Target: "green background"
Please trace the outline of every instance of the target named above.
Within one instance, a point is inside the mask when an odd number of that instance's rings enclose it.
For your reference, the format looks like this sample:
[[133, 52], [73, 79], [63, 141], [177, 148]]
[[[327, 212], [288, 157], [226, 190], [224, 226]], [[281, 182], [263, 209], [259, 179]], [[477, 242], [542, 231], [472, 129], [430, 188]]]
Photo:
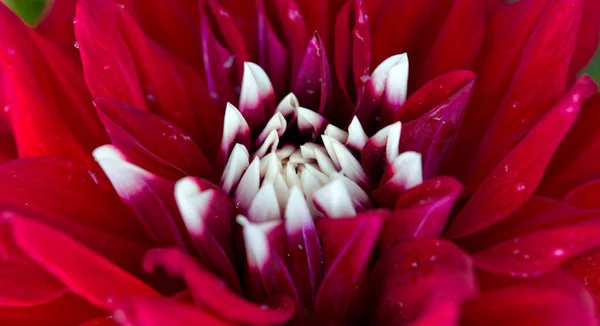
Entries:
[[[4, 2], [16, 12], [28, 23], [32, 25], [36, 24], [38, 20], [44, 13], [46, 4], [50, 0], [0, 0]], [[598, 51], [594, 60], [590, 64], [585, 71], [594, 77], [596, 81], [600, 83], [600, 51]]]

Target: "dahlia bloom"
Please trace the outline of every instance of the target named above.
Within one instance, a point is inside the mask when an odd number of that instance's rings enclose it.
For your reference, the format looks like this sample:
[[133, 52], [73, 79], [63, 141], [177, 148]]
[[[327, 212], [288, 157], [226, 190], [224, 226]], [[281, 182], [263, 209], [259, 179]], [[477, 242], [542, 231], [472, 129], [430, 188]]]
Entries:
[[522, 0], [510, 4], [495, 0], [357, 0], [341, 1], [265, 0], [249, 1], [227, 0], [56, 0], [50, 14], [33, 30], [0, 4], [0, 55], [4, 109], [0, 197], [2, 220], [0, 227], [0, 320], [10, 325], [406, 325], [597, 325], [600, 272], [595, 264], [600, 257], [599, 146], [600, 95], [590, 77], [576, 77], [598, 46], [600, 5], [596, 0]]

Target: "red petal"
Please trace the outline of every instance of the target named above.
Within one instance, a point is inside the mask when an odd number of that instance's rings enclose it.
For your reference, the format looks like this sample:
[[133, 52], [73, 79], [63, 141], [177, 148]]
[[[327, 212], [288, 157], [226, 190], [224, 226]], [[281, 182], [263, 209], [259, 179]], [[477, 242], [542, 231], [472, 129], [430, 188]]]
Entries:
[[567, 262], [562, 268], [577, 279], [587, 287], [590, 292], [594, 295], [596, 303], [600, 302], [600, 277], [597, 276], [600, 275], [600, 248], [597, 248]]
[[27, 307], [0, 307], [0, 319], [4, 324], [14, 326], [54, 325], [77, 325], [78, 323], [98, 317], [106, 313], [92, 306], [84, 300], [72, 294], [69, 293], [58, 299], [42, 305]]
[[540, 187], [539, 193], [548, 196], [561, 198], [575, 187], [594, 180], [600, 177], [600, 130], [597, 126], [597, 121], [600, 121], [600, 94], [597, 94], [585, 102], [579, 118], [556, 152], [547, 170], [544, 181]]
[[325, 275], [316, 296], [314, 312], [315, 318], [321, 323], [336, 322], [340, 323], [353, 319], [360, 310], [352, 309], [363, 304], [366, 273], [368, 269], [368, 264], [382, 226], [381, 216], [376, 212], [368, 211], [351, 218], [333, 219], [327, 218], [320, 221], [317, 228], [322, 244], [325, 270]]
[[[370, 318], [371, 323], [375, 325], [401, 325], [414, 323], [424, 323], [423, 318], [428, 318], [437, 310], [455, 309], [461, 305], [462, 301], [475, 294], [477, 290], [475, 278], [472, 268], [472, 261], [465, 253], [451, 243], [440, 239], [430, 238], [424, 238], [405, 241], [387, 250], [378, 261], [369, 278]], [[456, 314], [450, 313], [450, 318], [457, 318]]]
[[134, 163], [162, 175], [176, 179], [184, 175], [192, 175], [216, 180], [217, 176], [205, 156], [186, 133], [169, 122], [148, 112], [142, 111], [111, 99], [99, 98], [94, 101], [100, 117], [113, 143], [129, 157], [135, 157]]
[[[258, 40], [258, 58], [257, 62], [266, 72], [273, 84], [277, 98], [282, 98], [289, 89], [288, 85], [290, 76], [289, 72], [290, 64], [290, 54], [286, 48], [286, 43], [282, 42], [269, 20], [267, 10], [264, 5], [265, 0], [257, 1], [258, 9], [259, 33]], [[267, 4], [279, 7], [283, 2], [277, 1], [273, 4]], [[287, 1], [289, 5], [292, 1]]]
[[501, 220], [516, 210], [534, 193], [553, 154], [560, 143], [574, 123], [578, 115], [581, 104], [585, 96], [590, 92], [590, 88], [593, 83], [589, 78], [584, 78], [554, 106], [554, 107], [504, 159], [498, 165], [477, 189], [469, 201], [450, 226], [447, 236], [453, 238], [464, 236], [481, 230]]
[[421, 84], [450, 71], [460, 69], [472, 69], [484, 39], [485, 27], [485, 5], [483, 1], [479, 0], [456, 0], [450, 13], [439, 33], [426, 61], [427, 62], [425, 70], [420, 77]]
[[475, 75], [471, 71], [451, 71], [430, 81], [410, 96], [397, 113], [394, 121], [410, 121], [418, 118], [447, 101], [450, 94], [454, 94], [471, 82], [475, 79]]
[[600, 15], [600, 2], [593, 0], [585, 0], [584, 9], [574, 54], [569, 67], [570, 80], [574, 80], [579, 72], [586, 66], [594, 54], [597, 50], [600, 37], [600, 20], [597, 19]]
[[235, 324], [224, 320], [203, 309], [200, 307], [187, 304], [179, 303], [166, 299], [162, 300], [133, 300], [123, 305], [120, 309], [115, 311], [113, 315], [115, 320], [122, 325], [137, 325], [152, 326], [175, 325], [195, 325], [234, 326]]
[[200, 10], [201, 38], [202, 42], [205, 74], [207, 80], [208, 88], [212, 97], [217, 100], [218, 106], [225, 107], [226, 101], [238, 105], [239, 91], [235, 92], [235, 88], [241, 82], [244, 62], [249, 61], [248, 55], [243, 42], [243, 38], [232, 17], [214, 0], [201, 1]]
[[590, 249], [600, 245], [600, 240], [597, 236], [597, 228], [600, 224], [597, 220], [594, 222], [580, 223], [537, 232], [500, 243], [491, 248], [478, 253], [474, 257], [477, 267], [494, 274], [507, 275], [519, 277], [534, 277], [551, 271], [570, 259]]
[[51, 3], [48, 14], [35, 29], [40, 34], [54, 42], [66, 48], [73, 48], [75, 40], [73, 28], [73, 20], [75, 13], [76, 0], [65, 0], [61, 1], [55, 1]]
[[[560, 97], [567, 85], [568, 65], [573, 52], [583, 9], [583, 0], [560, 0], [550, 2], [522, 54], [513, 80], [493, 119], [492, 123], [488, 126], [478, 152], [468, 172], [469, 175], [465, 183], [466, 191], [473, 191], [480, 183], [494, 168], [519, 142]], [[556, 49], [556, 40], [561, 40], [561, 46]], [[587, 97], [586, 91], [583, 91], [583, 96]], [[548, 67], [557, 67], [557, 69], [548, 69]], [[554, 48], [558, 51], [548, 51]], [[516, 23], [512, 19], [511, 24]]]
[[403, 125], [401, 136], [400, 145], [401, 150], [406, 151], [416, 151], [422, 155], [423, 167], [423, 178], [426, 179], [437, 175], [442, 163], [448, 155], [450, 149], [453, 144], [473, 88], [473, 80], [461, 88], [455, 94], [420, 118], [412, 121]]
[[5, 216], [11, 228], [13, 236], [18, 246], [33, 260], [42, 266], [61, 281], [73, 292], [84, 298], [97, 307], [108, 309], [113, 309], [123, 300], [139, 296], [144, 297], [161, 297], [158, 293], [131, 275], [112, 264], [107, 260], [60, 232], [36, 222], [16, 216]]
[[114, 320], [112, 316], [108, 316], [106, 317], [102, 317], [85, 322], [78, 325], [79, 326], [118, 326], [118, 325]]
[[149, 252], [144, 263], [146, 269], [150, 271], [156, 266], [160, 266], [166, 269], [169, 274], [182, 277], [186, 282], [196, 303], [210, 310], [217, 315], [230, 321], [236, 323], [269, 324], [279, 324], [287, 322], [295, 315], [295, 305], [289, 297], [283, 297], [274, 305], [267, 306], [254, 304], [240, 297], [225, 287], [217, 277], [203, 270], [190, 258], [175, 250], [162, 250], [158, 249]]
[[121, 199], [134, 213], [144, 226], [144, 230], [155, 240], [157, 245], [163, 247], [176, 245], [183, 249], [187, 247], [186, 238], [183, 232], [184, 227], [174, 200], [174, 182], [160, 177], [128, 162], [124, 158], [123, 154], [111, 145], [105, 145], [94, 151], [94, 156], [110, 180]]
[[332, 85], [329, 66], [324, 44], [316, 32], [307, 47], [304, 58], [299, 70], [297, 79], [294, 84], [293, 89], [294, 94], [298, 97], [300, 105], [307, 108], [322, 114], [332, 112], [326, 111], [328, 102], [332, 95]]
[[423, 182], [423, 183], [402, 193], [396, 203], [395, 211], [386, 218], [380, 241], [380, 251], [383, 251], [400, 241], [417, 237], [440, 236], [445, 227], [447, 221], [456, 199], [462, 190], [462, 186], [458, 181], [451, 177], [437, 177]]
[[0, 29], [7, 32], [0, 34], [0, 44], [5, 50], [0, 53], [0, 60], [3, 72], [3, 94], [6, 106], [10, 111], [14, 134], [20, 156], [49, 156], [62, 157], [92, 165], [89, 154], [91, 150], [107, 140], [91, 105], [89, 93], [82, 82], [81, 72], [74, 58], [55, 45], [35, 34], [17, 17], [4, 4], [0, 4]]
[[546, 325], [559, 326], [582, 325], [596, 325], [597, 321], [594, 304], [590, 296], [580, 283], [563, 274], [555, 274], [548, 278], [539, 278], [532, 282], [522, 283], [518, 285], [486, 293], [466, 303], [463, 307], [461, 318], [461, 325], [490, 325], [494, 326], [507, 325]]

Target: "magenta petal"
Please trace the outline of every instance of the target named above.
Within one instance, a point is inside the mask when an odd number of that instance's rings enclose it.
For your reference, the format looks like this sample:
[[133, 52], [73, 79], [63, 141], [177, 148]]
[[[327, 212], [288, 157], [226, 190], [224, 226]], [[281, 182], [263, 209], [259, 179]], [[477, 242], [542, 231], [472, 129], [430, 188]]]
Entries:
[[600, 248], [596, 248], [578, 257], [572, 259], [563, 265], [562, 268], [564, 270], [584, 284], [587, 288], [594, 296], [597, 304], [600, 300], [600, 278], [597, 276], [600, 275]]
[[36, 222], [20, 217], [12, 215], [3, 216], [10, 225], [13, 236], [17, 245], [28, 256], [60, 280], [73, 292], [84, 298], [96, 306], [105, 309], [112, 309], [123, 300], [130, 299], [138, 296], [156, 298], [161, 297], [158, 293], [131, 275], [112, 264], [107, 260], [60, 232]]
[[574, 123], [578, 115], [582, 101], [595, 87], [590, 78], [585, 77], [580, 80], [528, 134], [498, 165], [477, 189], [469, 201], [450, 226], [446, 236], [453, 238], [461, 237], [476, 232], [501, 220], [519, 208], [535, 191], [554, 152]]
[[[269, 21], [267, 12], [265, 8], [264, 0], [257, 1], [258, 21], [258, 64], [263, 67], [273, 84], [277, 98], [282, 98], [285, 94], [284, 92], [289, 89], [288, 82], [289, 71], [291, 67], [289, 63], [290, 59], [290, 54], [282, 41], [281, 42], [272, 25]], [[279, 6], [282, 1], [276, 1], [275, 6]]]
[[224, 320], [208, 311], [203, 310], [201, 307], [195, 306], [166, 299], [162, 300], [156, 300], [141, 299], [129, 301], [123, 304], [113, 314], [113, 319], [122, 325], [137, 325], [152, 326], [175, 325], [200, 325], [223, 326], [234, 326], [234, 323]]
[[537, 232], [500, 243], [491, 248], [478, 253], [474, 257], [477, 267], [494, 274], [507, 275], [519, 277], [534, 277], [548, 272], [556, 268], [571, 258], [581, 254], [588, 250], [600, 245], [600, 240], [597, 236], [597, 229], [600, 224], [597, 220], [593, 222], [578, 223]]
[[385, 221], [380, 240], [380, 251], [382, 252], [396, 243], [403, 240], [417, 237], [440, 236], [445, 227], [451, 211], [458, 196], [462, 190], [461, 184], [455, 179], [451, 177], [438, 177], [425, 181], [421, 184], [402, 193], [396, 203], [395, 209]]
[[216, 180], [217, 176], [210, 163], [191, 138], [183, 131], [168, 121], [145, 111], [139, 110], [114, 100], [103, 98], [99, 98], [94, 101], [100, 117], [114, 145], [118, 146], [126, 155], [140, 154], [144, 161], [134, 163], [145, 168], [157, 165], [163, 169], [174, 170], [170, 173], [179, 173], [179, 177], [183, 175], [191, 175]]
[[560, 326], [583, 325], [597, 325], [595, 306], [592, 298], [581, 283], [562, 273], [556, 273], [527, 282], [522, 282], [518, 285], [485, 293], [466, 303], [463, 307], [461, 317], [461, 325], [490, 325], [494, 326], [509, 325], [545, 325]]
[[448, 155], [449, 151], [454, 143], [454, 141], [472, 91], [474, 82], [471, 81], [457, 91], [454, 95], [420, 118], [404, 124], [402, 130], [400, 144], [401, 150], [408, 151], [416, 151], [422, 155], [423, 165], [423, 178], [426, 179], [437, 175], [442, 163]]
[[192, 259], [175, 250], [156, 249], [148, 253], [144, 263], [146, 269], [150, 271], [157, 266], [164, 267], [169, 274], [182, 277], [186, 281], [196, 304], [203, 306], [219, 316], [235, 323], [268, 324], [281, 324], [287, 322], [294, 316], [295, 310], [294, 302], [288, 297], [279, 297], [268, 306], [255, 304], [248, 301], [229, 290], [218, 278], [200, 268]]
[[294, 94], [298, 97], [300, 105], [322, 114], [326, 112], [328, 101], [332, 96], [332, 85], [329, 66], [325, 46], [316, 32], [307, 47], [303, 61], [298, 73], [298, 77], [293, 86]]
[[369, 267], [368, 264], [382, 226], [382, 217], [376, 212], [368, 211], [351, 218], [334, 219], [326, 218], [321, 220], [317, 227], [318, 232], [322, 243], [325, 268], [325, 275], [317, 293], [314, 310], [315, 318], [322, 323], [333, 322], [341, 323], [355, 316], [358, 310], [353, 310], [363, 305], [366, 276]]
[[432, 311], [441, 310], [450, 310], [449, 317], [455, 319], [459, 316], [451, 312], [462, 304], [464, 300], [474, 295], [477, 291], [475, 278], [470, 257], [453, 244], [444, 240], [433, 238], [422, 238], [407, 241], [397, 244], [384, 253], [377, 263], [369, 278], [369, 311], [372, 325], [404, 325], [413, 323], [427, 325], [422, 319], [431, 318]]
[[600, 21], [596, 18], [600, 16], [600, 2], [592, 0], [585, 0], [584, 9], [579, 34], [571, 62], [569, 68], [570, 79], [573, 80], [589, 62], [597, 50], [600, 37]]
[[106, 145], [94, 150], [94, 156], [110, 180], [123, 202], [135, 213], [147, 232], [156, 241], [159, 246], [172, 246], [176, 245], [183, 249], [186, 248], [186, 240], [182, 232], [183, 228], [182, 222], [174, 200], [174, 182], [160, 177], [128, 162], [123, 154], [112, 145]]
[[222, 276], [233, 290], [241, 293], [242, 291], [233, 263], [233, 221], [236, 211], [230, 200], [222, 190], [206, 181], [191, 177], [179, 180], [175, 186], [175, 196], [179, 210], [191, 239], [199, 255], [205, 264], [218, 275]]
[[564, 201], [572, 205], [583, 208], [595, 209], [600, 208], [600, 204], [597, 199], [600, 192], [600, 180], [594, 180], [594, 181], [584, 184], [573, 189], [565, 196]]

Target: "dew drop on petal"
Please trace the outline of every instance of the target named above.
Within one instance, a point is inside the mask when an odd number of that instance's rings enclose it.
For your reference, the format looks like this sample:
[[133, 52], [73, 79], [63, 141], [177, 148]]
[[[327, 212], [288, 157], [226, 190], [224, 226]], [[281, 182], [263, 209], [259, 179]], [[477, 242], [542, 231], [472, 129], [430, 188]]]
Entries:
[[519, 192], [524, 191], [526, 189], [526, 185], [523, 183], [517, 183], [514, 187], [515, 190]]
[[110, 69], [110, 65], [104, 65], [103, 68], [105, 70], [109, 70]]

